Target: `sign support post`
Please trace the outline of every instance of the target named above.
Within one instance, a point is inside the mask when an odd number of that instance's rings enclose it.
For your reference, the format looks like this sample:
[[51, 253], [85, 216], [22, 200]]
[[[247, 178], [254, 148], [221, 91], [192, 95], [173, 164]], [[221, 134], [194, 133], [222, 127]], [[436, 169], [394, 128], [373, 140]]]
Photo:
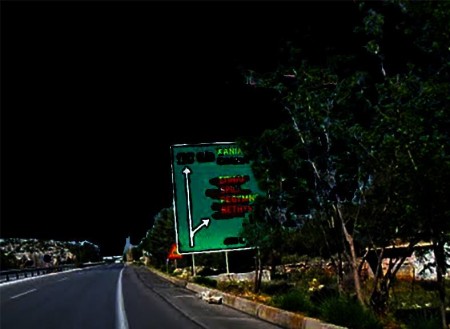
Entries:
[[193, 253], [192, 255], [192, 270], [193, 276], [196, 276], [196, 270], [195, 261], [195, 257]]
[[226, 265], [226, 273], [229, 274], [229, 266], [228, 255], [228, 251], [225, 251]]

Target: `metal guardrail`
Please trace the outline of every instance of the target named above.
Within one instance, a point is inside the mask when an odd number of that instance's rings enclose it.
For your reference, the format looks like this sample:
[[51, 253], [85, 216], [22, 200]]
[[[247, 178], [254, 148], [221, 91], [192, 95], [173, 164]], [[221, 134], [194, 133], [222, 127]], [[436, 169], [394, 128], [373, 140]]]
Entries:
[[96, 263], [87, 263], [76, 266], [75, 264], [62, 265], [58, 266], [33, 268], [17, 269], [10, 270], [0, 271], [0, 284], [6, 282], [32, 277], [39, 276], [52, 273], [61, 272], [76, 268], [82, 268], [87, 267], [104, 264], [104, 262], [98, 262]]

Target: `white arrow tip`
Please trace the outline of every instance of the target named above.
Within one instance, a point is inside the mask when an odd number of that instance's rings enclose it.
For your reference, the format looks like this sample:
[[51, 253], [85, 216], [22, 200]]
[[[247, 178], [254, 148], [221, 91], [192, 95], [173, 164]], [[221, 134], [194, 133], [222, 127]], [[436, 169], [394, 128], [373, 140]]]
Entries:
[[209, 226], [210, 220], [209, 218], [204, 218], [206, 219], [202, 219], [203, 224], [207, 227]]
[[191, 172], [189, 168], [187, 167], [185, 167], [185, 169], [183, 171], [184, 174], [189, 174]]

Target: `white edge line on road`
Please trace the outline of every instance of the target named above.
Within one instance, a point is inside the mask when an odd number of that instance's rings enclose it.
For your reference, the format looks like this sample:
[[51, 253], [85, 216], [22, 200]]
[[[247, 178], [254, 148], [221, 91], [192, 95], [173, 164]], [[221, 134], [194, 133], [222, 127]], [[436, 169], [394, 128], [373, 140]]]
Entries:
[[78, 269], [73, 269], [61, 272], [56, 272], [43, 275], [36, 276], [18, 279], [19, 280], [13, 279], [15, 280], [2, 282], [0, 284], [0, 288], [4, 286], [12, 285], [14, 284], [18, 284], [26, 281], [42, 279], [42, 278], [52, 276], [70, 273], [71, 272], [79, 271], [83, 270], [80, 268], [76, 268]]
[[119, 329], [128, 329], [128, 323], [125, 310], [123, 297], [122, 290], [122, 275], [125, 268], [124, 266], [120, 272], [119, 277], [117, 282], [116, 313], [116, 328]]
[[32, 289], [27, 291], [26, 291], [17, 295], [10, 297], [10, 299], [15, 299], [17, 298], [33, 292], [38, 290], [36, 289]]

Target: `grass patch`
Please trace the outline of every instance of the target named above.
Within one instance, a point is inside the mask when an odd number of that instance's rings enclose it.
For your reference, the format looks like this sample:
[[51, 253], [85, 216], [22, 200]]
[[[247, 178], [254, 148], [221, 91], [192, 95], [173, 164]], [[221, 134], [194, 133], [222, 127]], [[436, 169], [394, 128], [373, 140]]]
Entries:
[[402, 309], [395, 312], [397, 318], [406, 324], [406, 328], [411, 329], [433, 329], [442, 327], [438, 308], [428, 308], [426, 309]]
[[240, 295], [245, 295], [252, 291], [253, 291], [253, 284], [252, 282], [244, 281], [240, 281], [229, 280], [225, 281], [219, 281], [217, 285], [217, 288], [222, 291], [233, 294]]
[[275, 295], [280, 295], [286, 293], [292, 289], [293, 285], [293, 284], [288, 282], [285, 280], [275, 280], [277, 281], [262, 282], [261, 288], [261, 292], [265, 294], [274, 296]]
[[319, 312], [321, 319], [331, 323], [353, 329], [383, 329], [383, 325], [372, 312], [364, 308], [356, 301], [352, 299], [344, 297], [331, 297], [324, 300], [319, 306]]
[[276, 295], [271, 299], [271, 305], [275, 307], [283, 309], [289, 311], [307, 313], [305, 314], [314, 313], [314, 306], [310, 300], [309, 295], [306, 291], [304, 291], [297, 289], [292, 289], [287, 292], [282, 294]]

